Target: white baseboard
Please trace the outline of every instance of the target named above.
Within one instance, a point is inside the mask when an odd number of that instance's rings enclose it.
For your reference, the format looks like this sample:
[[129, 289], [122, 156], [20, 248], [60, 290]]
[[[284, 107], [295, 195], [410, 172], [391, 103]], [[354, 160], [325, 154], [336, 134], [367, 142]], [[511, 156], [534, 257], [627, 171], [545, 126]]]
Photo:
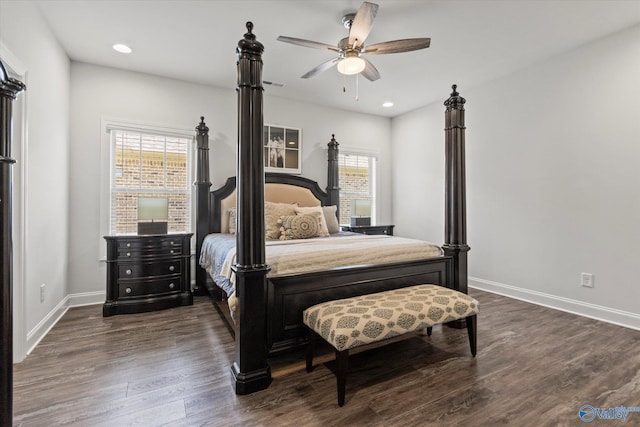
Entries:
[[482, 279], [473, 277], [469, 277], [469, 287], [480, 290], [520, 300], [542, 306], [617, 325], [629, 328], [636, 330], [640, 330], [640, 315], [635, 313], [628, 312], [593, 304], [522, 288]]
[[89, 305], [100, 304], [104, 303], [106, 298], [106, 291], [97, 291], [93, 292], [87, 292], [67, 295], [67, 299], [69, 300], [69, 307], [76, 307]]
[[100, 304], [105, 301], [106, 291], [98, 291], [96, 292], [91, 292], [68, 295], [47, 314], [27, 335], [26, 345], [27, 351], [27, 356], [47, 334], [70, 308], [87, 305]]

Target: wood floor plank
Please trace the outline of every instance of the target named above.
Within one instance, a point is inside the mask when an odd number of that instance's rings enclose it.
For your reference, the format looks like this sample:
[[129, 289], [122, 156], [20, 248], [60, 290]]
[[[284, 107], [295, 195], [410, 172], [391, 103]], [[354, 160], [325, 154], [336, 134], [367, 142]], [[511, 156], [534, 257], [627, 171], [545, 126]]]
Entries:
[[[640, 332], [471, 289], [471, 294], [480, 301], [477, 357], [471, 357], [466, 331], [437, 326], [430, 337], [423, 334], [351, 356], [345, 407], [337, 407], [334, 353], [326, 347], [315, 360], [316, 368], [307, 374], [302, 350], [270, 359], [274, 379], [269, 389], [246, 396], [236, 396], [231, 386], [230, 367], [234, 358], [234, 341], [208, 298], [196, 297], [194, 305], [147, 313], [102, 317], [100, 305], [71, 308], [24, 362], [14, 366], [14, 422], [16, 426], [221, 426], [455, 426], [459, 425], [492, 426], [502, 424], [525, 425], [581, 425], [577, 410], [586, 403], [595, 407], [640, 406]], [[640, 413], [631, 413], [627, 425], [640, 425]]]

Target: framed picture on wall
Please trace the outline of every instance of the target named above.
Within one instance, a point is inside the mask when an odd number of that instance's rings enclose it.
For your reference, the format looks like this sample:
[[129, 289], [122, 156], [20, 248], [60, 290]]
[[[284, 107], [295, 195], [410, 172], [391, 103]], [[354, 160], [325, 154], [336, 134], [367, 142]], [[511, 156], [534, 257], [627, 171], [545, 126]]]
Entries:
[[302, 148], [301, 129], [277, 125], [267, 125], [264, 126], [263, 139], [264, 161], [265, 171], [272, 172], [278, 172], [294, 174], [301, 174], [301, 154]]

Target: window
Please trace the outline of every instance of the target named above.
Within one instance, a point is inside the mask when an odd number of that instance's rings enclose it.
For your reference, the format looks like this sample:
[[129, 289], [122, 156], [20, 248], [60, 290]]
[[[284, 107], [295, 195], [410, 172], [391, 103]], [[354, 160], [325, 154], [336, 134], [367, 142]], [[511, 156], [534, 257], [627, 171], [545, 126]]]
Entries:
[[370, 214], [373, 224], [375, 216], [376, 197], [375, 178], [376, 157], [371, 155], [350, 153], [339, 153], [339, 173], [340, 195], [340, 219], [341, 223], [347, 224], [351, 222], [351, 217], [355, 215], [354, 209], [356, 202], [362, 200], [369, 201], [371, 206], [371, 210]]
[[132, 129], [125, 126], [107, 126], [109, 137], [110, 158], [109, 215], [109, 229], [111, 234], [137, 233], [138, 213], [138, 197], [166, 198], [168, 207], [168, 232], [187, 232], [191, 230], [191, 149], [193, 136], [186, 133], [179, 134], [148, 129]]

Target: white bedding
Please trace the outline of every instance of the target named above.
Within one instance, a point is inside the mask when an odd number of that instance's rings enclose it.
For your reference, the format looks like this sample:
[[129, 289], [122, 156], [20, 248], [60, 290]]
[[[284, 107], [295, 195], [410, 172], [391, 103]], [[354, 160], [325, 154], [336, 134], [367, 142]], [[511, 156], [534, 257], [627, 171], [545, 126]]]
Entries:
[[[325, 270], [342, 267], [360, 266], [426, 259], [442, 256], [442, 249], [433, 243], [394, 236], [380, 235], [368, 235], [349, 233], [340, 233], [329, 237], [322, 237], [299, 240], [266, 240], [265, 245], [266, 262], [271, 268], [268, 277]], [[227, 234], [214, 233], [207, 236], [203, 242], [199, 264], [213, 277], [216, 282], [227, 294], [230, 311], [233, 318], [237, 305], [235, 290], [234, 275], [231, 268], [236, 259], [235, 236]]]
[[[271, 268], [269, 277], [316, 271], [324, 271], [335, 268], [352, 266], [380, 264], [426, 259], [441, 256], [442, 252], [441, 248], [433, 243], [395, 236], [354, 234], [345, 236], [324, 237], [296, 240], [266, 240], [266, 262]], [[205, 238], [202, 249], [200, 265], [212, 264], [206, 260], [211, 260], [214, 256], [213, 251], [216, 234], [211, 234]], [[235, 245], [227, 252], [219, 274], [233, 281], [233, 275], [231, 267], [235, 262]]]

